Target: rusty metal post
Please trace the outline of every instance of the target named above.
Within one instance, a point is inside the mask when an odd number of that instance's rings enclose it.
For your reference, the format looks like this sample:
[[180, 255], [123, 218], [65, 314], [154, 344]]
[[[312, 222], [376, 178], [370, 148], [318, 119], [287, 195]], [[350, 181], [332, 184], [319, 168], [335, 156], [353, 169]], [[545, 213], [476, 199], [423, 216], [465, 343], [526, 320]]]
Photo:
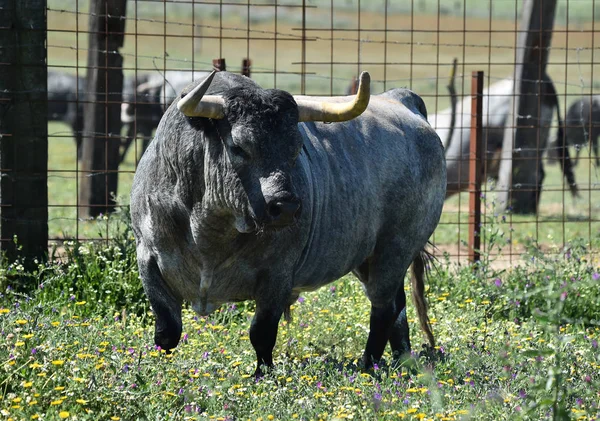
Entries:
[[470, 143], [469, 168], [469, 237], [468, 254], [469, 262], [473, 264], [480, 260], [480, 255], [481, 237], [480, 233], [481, 227], [481, 182], [482, 174], [481, 167], [483, 162], [482, 133], [482, 114], [483, 92], [483, 71], [472, 72], [471, 99], [471, 120]]
[[226, 71], [226, 62], [224, 58], [219, 58], [217, 59], [213, 59], [213, 69], [219, 71]]
[[251, 73], [251, 65], [252, 63], [250, 59], [249, 58], [245, 58], [242, 62], [242, 66], [241, 73], [243, 76], [250, 77]]

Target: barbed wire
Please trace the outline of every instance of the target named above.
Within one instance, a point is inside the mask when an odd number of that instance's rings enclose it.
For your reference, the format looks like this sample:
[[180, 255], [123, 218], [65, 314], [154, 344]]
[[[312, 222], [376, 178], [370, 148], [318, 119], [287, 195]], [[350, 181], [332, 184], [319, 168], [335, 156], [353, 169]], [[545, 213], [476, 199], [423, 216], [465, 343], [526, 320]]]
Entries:
[[[546, 47], [534, 46], [524, 46], [497, 44], [493, 45], [485, 44], [437, 43], [432, 42], [410, 41], [378, 40], [362, 38], [329, 37], [317, 36], [307, 37], [297, 34], [274, 31], [259, 30], [247, 28], [219, 26], [144, 18], [129, 18], [124, 15], [109, 15], [80, 12], [63, 9], [57, 9], [47, 8], [48, 11], [105, 17], [123, 20], [131, 19], [140, 22], [156, 23], [188, 27], [197, 27], [217, 30], [250, 33], [259, 33], [271, 36], [276, 35], [285, 36], [299, 40], [314, 41], [348, 41], [364, 43], [427, 46], [481, 48], [538, 50], [581, 51], [600, 49], [600, 46], [594, 47], [568, 47], [550, 46]], [[441, 33], [446, 31], [441, 29], [427, 30], [422, 30], [410, 28], [400, 30], [388, 29], [387, 32], [407, 32]], [[476, 32], [480, 33], [499, 32], [513, 33], [528, 32], [527, 30], [513, 30], [507, 31], [489, 30], [466, 31], [462, 30], [452, 30], [452, 32]], [[384, 31], [381, 29], [357, 28], [353, 29], [340, 28], [333, 31], [378, 32]], [[124, 32], [124, 35], [145, 36], [156, 36], [156, 34], [134, 33]], [[331, 28], [305, 28], [305, 30], [316, 31], [331, 31]], [[193, 35], [165, 34], [164, 36], [189, 38]], [[239, 39], [245, 40], [252, 39], [245, 36]], [[63, 30], [53, 30], [57, 32], [72, 32]], [[78, 30], [79, 33], [88, 33], [90, 32]], [[561, 30], [553, 30], [555, 34]], [[47, 32], [54, 32], [50, 28]], [[564, 32], [574, 32], [568, 30]]]

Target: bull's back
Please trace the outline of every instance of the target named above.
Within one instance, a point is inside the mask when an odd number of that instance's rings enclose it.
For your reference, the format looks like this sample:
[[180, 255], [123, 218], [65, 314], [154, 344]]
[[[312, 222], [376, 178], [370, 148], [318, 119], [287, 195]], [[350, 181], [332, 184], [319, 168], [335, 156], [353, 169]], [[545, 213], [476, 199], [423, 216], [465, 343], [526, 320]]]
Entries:
[[372, 254], [383, 233], [396, 232], [398, 236], [414, 237], [421, 248], [437, 224], [445, 192], [446, 181], [443, 148], [437, 135], [427, 122], [425, 106], [421, 98], [409, 91], [397, 89], [371, 98], [369, 106], [363, 115], [349, 122], [333, 124], [307, 123], [300, 128], [305, 138], [305, 157], [309, 172], [312, 197], [311, 204], [311, 230], [304, 258], [311, 265], [303, 270], [302, 282], [323, 284], [351, 271]]

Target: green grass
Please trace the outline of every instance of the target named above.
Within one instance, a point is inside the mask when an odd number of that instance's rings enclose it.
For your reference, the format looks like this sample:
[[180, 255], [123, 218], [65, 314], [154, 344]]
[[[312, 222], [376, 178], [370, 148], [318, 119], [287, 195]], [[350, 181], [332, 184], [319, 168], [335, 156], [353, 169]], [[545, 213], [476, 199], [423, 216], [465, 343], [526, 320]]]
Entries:
[[[597, 217], [600, 213], [600, 191], [594, 181], [597, 177], [596, 170], [589, 160], [584, 160], [575, 169], [575, 177], [582, 190], [579, 198], [573, 198], [567, 188], [563, 191], [563, 177], [558, 165], [544, 165], [546, 173], [540, 200], [538, 215], [499, 214], [494, 205], [497, 196], [491, 183], [483, 186], [485, 198], [482, 204], [483, 220], [488, 226], [484, 234], [499, 227], [505, 235], [506, 242], [505, 247], [515, 246], [519, 253], [523, 251], [523, 244], [532, 239], [544, 244], [558, 244], [563, 245], [573, 238], [586, 238], [596, 250], [600, 245], [600, 224]], [[465, 192], [447, 199], [440, 223], [434, 235], [434, 243], [439, 244], [465, 244], [468, 240], [469, 206], [469, 193]], [[587, 180], [592, 180], [590, 185]]]
[[495, 270], [485, 260], [478, 271], [441, 262], [428, 280], [430, 315], [438, 345], [439, 358], [433, 361], [419, 354], [423, 340], [410, 302], [408, 308], [414, 354], [406, 363], [393, 365], [388, 352], [377, 369], [366, 372], [357, 367], [368, 332], [369, 305], [355, 277], [347, 276], [328, 287], [306, 294], [293, 307], [293, 321], [281, 321], [275, 353], [276, 369], [261, 380], [254, 380], [255, 356], [248, 337], [248, 326], [254, 310], [253, 303], [224, 306], [208, 317], [198, 317], [185, 308], [182, 342], [170, 356], [155, 348], [152, 341], [153, 317], [140, 290], [131, 235], [125, 228], [118, 241], [103, 245], [67, 245], [69, 259], [61, 264], [41, 265], [37, 273], [25, 274], [19, 263], [0, 267], [0, 363], [0, 410], [4, 419], [69, 419], [88, 420], [175, 419], [258, 420], [421, 419], [434, 420], [597, 419], [600, 415], [597, 392], [600, 388], [600, 322], [598, 257], [591, 261], [583, 244], [573, 241], [568, 252], [548, 257], [530, 244], [523, 264], [504, 270]]

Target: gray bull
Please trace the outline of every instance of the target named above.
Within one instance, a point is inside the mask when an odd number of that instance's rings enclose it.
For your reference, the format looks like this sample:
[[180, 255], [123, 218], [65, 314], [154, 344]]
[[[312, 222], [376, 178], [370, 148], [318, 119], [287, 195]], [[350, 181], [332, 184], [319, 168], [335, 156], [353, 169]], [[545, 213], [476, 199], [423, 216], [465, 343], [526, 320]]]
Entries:
[[371, 303], [370, 330], [362, 362], [368, 368], [381, 357], [388, 340], [395, 356], [411, 350], [405, 307], [404, 277], [412, 262], [412, 292], [419, 319], [430, 345], [434, 345], [424, 298], [424, 247], [439, 221], [445, 195], [446, 169], [442, 144], [426, 119], [426, 109], [420, 97], [408, 90], [396, 89], [370, 98], [368, 74], [363, 73], [358, 96], [331, 98], [294, 97], [283, 90], [264, 90], [248, 78], [225, 72], [208, 77], [167, 110], [149, 147], [139, 163], [131, 193], [131, 212], [141, 280], [156, 317], [154, 342], [163, 349], [172, 349], [178, 344], [182, 330], [181, 310], [183, 300], [189, 301], [196, 312], [206, 316], [224, 302], [254, 300], [256, 308], [249, 335], [257, 357], [256, 375], [261, 375], [261, 365], [271, 366], [279, 321], [302, 292], [314, 290], [352, 271], [360, 280]]
[[[469, 167], [471, 116], [471, 98], [467, 97], [457, 103], [456, 112], [456, 122], [452, 137], [448, 139], [451, 123], [451, 109], [447, 109], [435, 115], [430, 116], [429, 120], [442, 140], [446, 149], [447, 171], [447, 197], [451, 196], [467, 189], [469, 185]], [[489, 86], [483, 93], [482, 115], [483, 137], [483, 146], [485, 153], [485, 162], [482, 166], [486, 176], [497, 180], [505, 128], [510, 111], [514, 80], [504, 79]], [[573, 195], [577, 192], [574, 175], [566, 146], [559, 147], [557, 141], [552, 141], [552, 151], [557, 157], [565, 177]], [[550, 80], [546, 77], [545, 82], [542, 86], [548, 91], [543, 94], [552, 97], [553, 105], [558, 117], [558, 128], [557, 139], [562, 139], [562, 126], [556, 93]], [[552, 115], [542, 119], [540, 126], [545, 128], [547, 134], [552, 124]], [[543, 151], [549, 146], [548, 137], [543, 137], [540, 142], [540, 147]]]

